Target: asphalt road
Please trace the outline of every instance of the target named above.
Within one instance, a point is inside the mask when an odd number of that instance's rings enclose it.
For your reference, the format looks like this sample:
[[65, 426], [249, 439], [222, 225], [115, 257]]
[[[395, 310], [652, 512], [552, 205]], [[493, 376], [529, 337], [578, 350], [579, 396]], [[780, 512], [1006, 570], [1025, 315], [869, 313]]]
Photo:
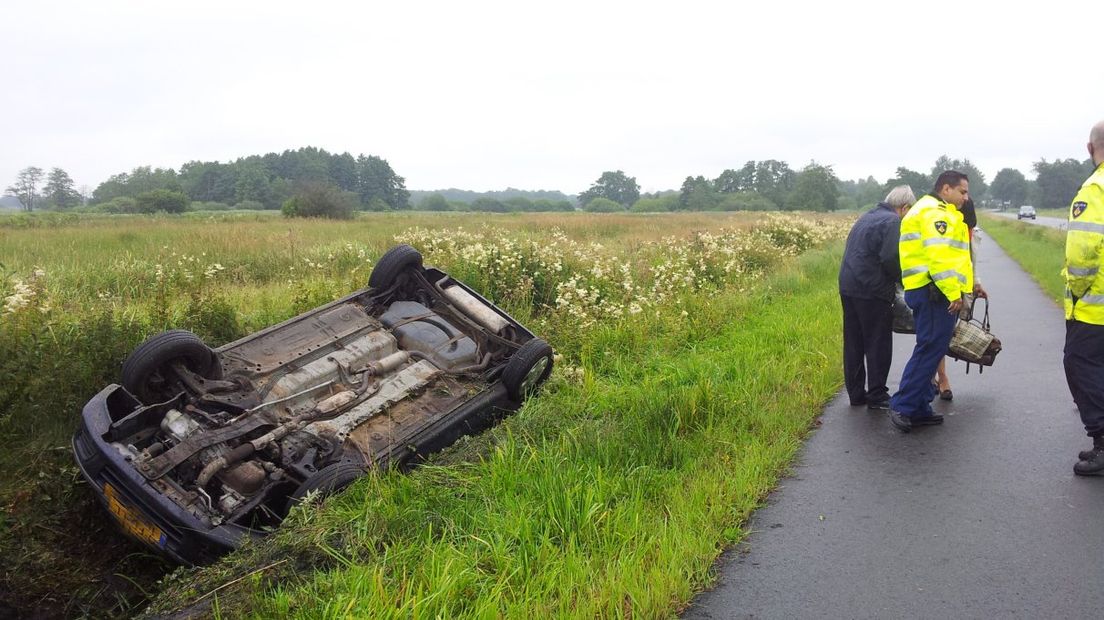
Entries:
[[[1063, 312], [986, 235], [979, 248], [979, 270], [993, 299], [991, 323], [1005, 346], [993, 367], [966, 375], [964, 363], [947, 361], [955, 396], [951, 404], [936, 400], [935, 410], [946, 415], [945, 425], [900, 434], [884, 414], [851, 407], [842, 393], [825, 408], [819, 428], [805, 446], [792, 474], [751, 519], [749, 538], [718, 561], [716, 588], [696, 597], [684, 618], [1050, 618], [1099, 617], [1104, 611], [1104, 478], [1080, 478], [1071, 474], [1077, 451], [1089, 447], [1064, 379], [1061, 359], [1064, 334]], [[890, 379], [893, 390], [911, 350], [913, 336], [897, 335]]]
[[[1037, 219], [1024, 219], [1018, 220], [1024, 222], [1064, 230], [1067, 223], [1067, 219], [1045, 216], [1037, 216]], [[1016, 212], [1005, 212], [989, 211], [994, 215], [1011, 219], [1018, 219]]]

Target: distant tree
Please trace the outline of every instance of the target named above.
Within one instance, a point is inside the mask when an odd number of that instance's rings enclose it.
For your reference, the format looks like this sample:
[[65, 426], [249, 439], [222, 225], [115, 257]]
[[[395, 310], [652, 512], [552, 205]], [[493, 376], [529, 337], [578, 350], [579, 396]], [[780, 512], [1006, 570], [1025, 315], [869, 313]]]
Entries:
[[273, 175], [295, 182], [308, 183], [306, 182], [325, 183], [330, 179], [331, 167], [330, 154], [323, 150], [315, 147], [304, 147], [296, 150], [285, 150], [282, 154], [269, 153], [262, 157], [247, 158], [255, 161], [249, 163], [261, 164]]
[[579, 195], [579, 201], [585, 207], [591, 200], [601, 197], [617, 203], [626, 209], [639, 199], [640, 195], [639, 186], [635, 178], [627, 176], [622, 170], [604, 172], [596, 182], [587, 190]]
[[534, 210], [534, 206], [533, 201], [526, 197], [522, 196], [513, 196], [503, 201], [507, 206], [510, 211], [519, 212], [530, 212]]
[[796, 174], [786, 162], [775, 160], [765, 160], [757, 163], [755, 167], [755, 176], [752, 190], [775, 203], [780, 209], [784, 206], [787, 196], [794, 188]]
[[230, 203], [236, 201], [236, 189], [238, 177], [238, 167], [232, 164], [222, 164], [218, 162], [205, 162], [194, 161], [184, 164], [181, 168], [179, 174], [179, 180], [184, 191], [193, 201], [210, 201]]
[[882, 196], [886, 195], [894, 187], [901, 185], [908, 185], [912, 190], [914, 194], [918, 197], [931, 192], [934, 179], [926, 174], [911, 170], [904, 167], [897, 167], [895, 176], [889, 179], [883, 187]]
[[714, 182], [715, 190], [721, 193], [731, 193], [752, 191], [755, 189], [756, 167], [756, 162], [750, 160], [739, 170], [725, 169]]
[[294, 194], [282, 205], [282, 214], [287, 217], [308, 217], [338, 219], [351, 219], [358, 202], [356, 194], [342, 191], [337, 187], [331, 184], [312, 181], [308, 181], [300, 184]]
[[801, 210], [822, 212], [837, 210], [839, 194], [838, 186], [839, 180], [834, 173], [831, 166], [822, 165], [812, 162], [804, 168], [796, 176], [793, 189], [788, 196], [786, 202], [786, 210]]
[[423, 198], [417, 205], [417, 209], [427, 211], [451, 211], [452, 208], [448, 201], [440, 193], [433, 193]]
[[1079, 161], [1075, 159], [1056, 160], [1049, 164], [1044, 158], [1033, 165], [1036, 175], [1036, 185], [1038, 193], [1038, 205], [1044, 208], [1065, 208], [1069, 206], [1085, 179], [1092, 173], [1093, 167], [1090, 161]]
[[698, 211], [714, 210], [720, 201], [720, 197], [714, 189], [712, 182], [699, 175], [698, 177], [687, 176], [680, 189], [678, 204], [679, 210]]
[[[933, 180], [941, 173], [946, 170], [956, 170], [968, 175], [970, 195], [978, 199], [986, 195], [988, 188], [984, 174], [967, 159], [951, 159], [947, 155], [943, 155], [935, 161], [931, 176]], [[933, 188], [927, 188], [924, 192], [929, 192]]]
[[839, 210], [846, 211], [854, 211], [858, 209], [858, 204], [852, 195], [840, 192], [842, 193], [839, 197], [837, 206]]
[[92, 211], [106, 213], [117, 213], [130, 214], [139, 212], [137, 202], [134, 198], [126, 196], [119, 196], [109, 201], [98, 203], [92, 206]]
[[474, 200], [469, 207], [471, 211], [502, 213], [508, 212], [511, 209], [503, 202], [493, 198], [482, 197]]
[[532, 201], [532, 210], [542, 212], [570, 212], [575, 210], [573, 204], [567, 200], [556, 200], [545, 198], [539, 198]]
[[189, 201], [186, 195], [181, 191], [176, 191], [165, 189], [157, 189], [144, 192], [135, 197], [137, 210], [142, 213], [154, 213], [158, 212], [175, 213], [182, 213], [187, 209]]
[[663, 212], [676, 211], [680, 206], [679, 201], [680, 193], [667, 193], [667, 194], [648, 196], [643, 196], [633, 204], [630, 210], [637, 213], [656, 212]]
[[116, 197], [121, 196], [135, 197], [139, 194], [158, 189], [165, 189], [170, 191], [179, 192], [184, 191], [179, 178], [175, 170], [171, 169], [152, 168], [148, 166], [135, 167], [131, 172], [114, 175], [96, 188], [93, 193], [93, 201], [98, 203], [109, 201]]
[[271, 198], [270, 202], [264, 204], [264, 209], [274, 209], [278, 208], [289, 198], [293, 195], [293, 183], [287, 179], [276, 177], [271, 180], [269, 184], [269, 193]]
[[357, 167], [356, 160], [348, 152], [337, 155], [330, 156], [328, 164], [328, 175], [331, 181], [339, 188], [344, 191], [357, 191], [358, 187]]
[[34, 211], [37, 194], [37, 187], [43, 176], [43, 169], [31, 166], [20, 171], [14, 183], [5, 190], [19, 198], [25, 211]]
[[46, 185], [42, 189], [48, 205], [55, 208], [64, 209], [74, 207], [80, 204], [81, 200], [80, 194], [74, 188], [75, 182], [63, 169], [55, 167], [48, 173]]
[[[881, 201], [885, 194], [882, 184], [878, 182], [870, 175], [865, 179], [861, 179], [850, 181], [840, 181], [839, 186], [841, 196], [840, 209], [852, 209], [870, 207]], [[842, 201], [844, 196], [850, 198], [849, 202]]]
[[1007, 202], [1014, 208], [1024, 205], [1028, 195], [1029, 183], [1025, 177], [1020, 171], [1010, 168], [1004, 168], [997, 173], [989, 189], [989, 194], [993, 199], [1003, 202]]
[[410, 209], [409, 199], [410, 193], [406, 190], [404, 178], [396, 174], [386, 160], [376, 156], [367, 156], [361, 155], [357, 160], [357, 190], [363, 203], [368, 205], [377, 199], [393, 210]]
[[255, 201], [269, 206], [274, 204], [273, 196], [271, 192], [269, 174], [260, 162], [239, 163], [237, 178], [235, 185], [234, 202]]
[[746, 191], [742, 192], [722, 194], [721, 201], [717, 204], [716, 209], [722, 211], [772, 211], [778, 208], [774, 202], [752, 191]]
[[587, 201], [584, 207], [585, 211], [597, 213], [604, 213], [623, 212], [627, 209], [623, 205], [615, 201], [601, 196], [597, 196]]

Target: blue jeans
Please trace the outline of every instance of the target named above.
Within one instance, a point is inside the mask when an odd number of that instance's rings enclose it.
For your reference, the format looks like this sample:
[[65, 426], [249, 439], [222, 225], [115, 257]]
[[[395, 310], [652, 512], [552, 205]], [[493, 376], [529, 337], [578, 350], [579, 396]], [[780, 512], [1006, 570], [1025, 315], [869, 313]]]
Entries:
[[921, 288], [905, 291], [905, 302], [913, 310], [916, 329], [916, 344], [912, 354], [904, 369], [898, 391], [891, 399], [891, 408], [904, 416], [932, 416], [931, 402], [937, 393], [932, 381], [940, 362], [947, 353], [957, 316], [948, 312], [948, 300], [932, 285]]

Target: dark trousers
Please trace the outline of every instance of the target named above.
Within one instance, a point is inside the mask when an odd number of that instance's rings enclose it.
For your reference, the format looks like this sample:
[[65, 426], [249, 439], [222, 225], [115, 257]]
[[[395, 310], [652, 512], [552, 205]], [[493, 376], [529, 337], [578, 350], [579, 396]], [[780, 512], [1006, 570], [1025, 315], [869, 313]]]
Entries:
[[1066, 321], [1066, 336], [1063, 362], [1068, 385], [1088, 435], [1093, 436], [1104, 433], [1104, 326], [1070, 320]]
[[891, 399], [891, 408], [904, 416], [924, 416], [932, 414], [931, 402], [936, 393], [932, 381], [940, 362], [947, 353], [957, 316], [948, 312], [949, 301], [933, 286], [905, 291], [905, 303], [913, 310], [916, 329], [916, 344], [912, 354], [904, 369], [898, 391]]
[[845, 384], [851, 404], [883, 402], [889, 398], [886, 384], [892, 357], [892, 303], [888, 301], [860, 298], [841, 294], [843, 313], [843, 336], [844, 344], [843, 357]]

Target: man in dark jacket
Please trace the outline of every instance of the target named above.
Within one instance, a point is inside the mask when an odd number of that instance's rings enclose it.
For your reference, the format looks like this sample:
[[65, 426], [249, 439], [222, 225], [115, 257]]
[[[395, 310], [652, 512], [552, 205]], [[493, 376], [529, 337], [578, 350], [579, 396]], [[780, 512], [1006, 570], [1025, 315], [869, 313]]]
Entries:
[[852, 407], [865, 404], [871, 410], [888, 410], [889, 396], [886, 383], [892, 358], [892, 339], [893, 301], [901, 276], [898, 251], [901, 218], [916, 199], [909, 185], [902, 185], [892, 189], [884, 201], [859, 217], [849, 234], [839, 276], [839, 288], [843, 311], [844, 367], [845, 383]]

